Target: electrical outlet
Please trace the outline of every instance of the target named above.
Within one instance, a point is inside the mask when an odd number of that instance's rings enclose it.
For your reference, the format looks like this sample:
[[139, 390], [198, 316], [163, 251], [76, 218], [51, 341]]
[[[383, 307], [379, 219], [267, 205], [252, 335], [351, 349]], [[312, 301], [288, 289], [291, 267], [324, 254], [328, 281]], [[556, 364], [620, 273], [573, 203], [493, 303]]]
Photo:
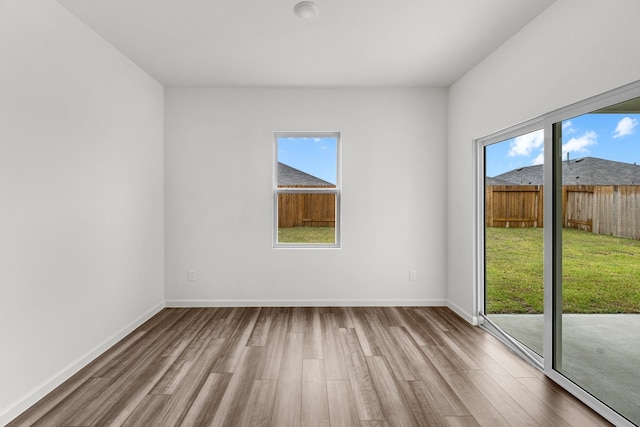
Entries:
[[416, 270], [412, 270], [414, 269], [410, 270], [409, 271], [409, 280], [412, 281], [416, 281], [417, 279], [417, 275]]
[[188, 271], [188, 281], [196, 281], [196, 272], [194, 271]]

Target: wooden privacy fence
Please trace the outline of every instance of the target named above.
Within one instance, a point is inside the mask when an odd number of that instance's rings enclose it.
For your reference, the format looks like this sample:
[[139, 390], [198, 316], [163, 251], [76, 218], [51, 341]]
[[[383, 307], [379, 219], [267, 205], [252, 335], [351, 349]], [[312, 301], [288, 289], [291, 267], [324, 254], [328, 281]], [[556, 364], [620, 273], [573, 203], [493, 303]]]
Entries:
[[312, 227], [334, 227], [336, 216], [336, 195], [324, 193], [280, 193], [278, 196], [278, 228], [286, 228], [303, 226]]
[[486, 197], [485, 201], [486, 211], [485, 219], [487, 227], [520, 228], [543, 227], [543, 187], [539, 185], [499, 185], [497, 186], [486, 186]]
[[[562, 227], [578, 229], [595, 233], [640, 240], [640, 185], [601, 186], [589, 185], [569, 185], [562, 188]], [[543, 186], [525, 186], [511, 185], [509, 186], [487, 186], [485, 203], [486, 209], [486, 226], [491, 227], [543, 227]]]

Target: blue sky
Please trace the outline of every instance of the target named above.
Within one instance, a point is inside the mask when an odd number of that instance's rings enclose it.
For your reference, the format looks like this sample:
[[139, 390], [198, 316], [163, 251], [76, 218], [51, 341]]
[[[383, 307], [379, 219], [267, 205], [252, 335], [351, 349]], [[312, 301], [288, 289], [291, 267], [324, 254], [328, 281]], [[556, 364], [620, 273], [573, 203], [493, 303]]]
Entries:
[[[638, 130], [640, 123], [640, 114], [585, 114], [563, 122], [563, 160], [569, 152], [570, 159], [585, 157], [595, 157], [629, 163], [640, 163], [640, 134]], [[486, 148], [486, 175], [492, 177], [511, 170], [542, 163], [544, 139], [542, 130], [491, 145]]]
[[336, 185], [337, 157], [337, 137], [278, 137], [278, 161], [300, 170]]

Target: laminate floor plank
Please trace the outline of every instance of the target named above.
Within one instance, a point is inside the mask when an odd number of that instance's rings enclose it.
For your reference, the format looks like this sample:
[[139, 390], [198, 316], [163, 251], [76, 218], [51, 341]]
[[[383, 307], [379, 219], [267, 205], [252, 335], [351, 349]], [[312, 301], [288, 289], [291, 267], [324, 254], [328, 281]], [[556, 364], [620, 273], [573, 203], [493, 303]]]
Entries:
[[263, 346], [266, 344], [269, 334], [274, 316], [274, 308], [270, 307], [266, 307], [261, 309], [260, 313], [257, 319], [252, 332], [247, 343], [248, 346]]
[[146, 358], [158, 348], [162, 347], [163, 352], [173, 342], [173, 338], [183, 331], [189, 324], [191, 320], [197, 313], [197, 311], [179, 310], [174, 317], [167, 317], [161, 322], [149, 327], [136, 345], [132, 345], [114, 357], [101, 369], [92, 376], [97, 377], [113, 378], [125, 375], [126, 370], [130, 368], [136, 360]]
[[162, 354], [162, 357], [177, 357], [189, 346], [199, 333], [202, 328], [211, 323], [210, 319], [213, 313], [212, 311], [201, 308], [195, 311], [196, 315], [174, 340], [171, 343]]
[[162, 377], [159, 382], [155, 384], [151, 391], [151, 394], [174, 394], [185, 382], [189, 383], [193, 381], [194, 372], [196, 377], [200, 378], [204, 381], [214, 362], [218, 353], [222, 350], [225, 340], [217, 338], [221, 329], [221, 323], [217, 323], [218, 328], [216, 328], [216, 322], [210, 322], [210, 326], [201, 329], [199, 335], [194, 338], [190, 344]]
[[[507, 427], [510, 425], [492, 403], [499, 404], [500, 401], [493, 396], [484, 394], [480, 391], [457, 371], [445, 371], [441, 374], [454, 391], [464, 403], [473, 417], [482, 425], [498, 427]], [[490, 402], [489, 398], [493, 399]]]
[[164, 323], [150, 330], [143, 341], [150, 337], [154, 339], [147, 343], [141, 342], [141, 350], [132, 354], [129, 364], [122, 366], [116, 379], [98, 396], [83, 408], [83, 413], [76, 418], [77, 425], [120, 425], [135, 411], [136, 407], [153, 388], [158, 381], [163, 377], [177, 359], [176, 357], [161, 357], [165, 351], [198, 317], [200, 310], [178, 312], [180, 316], [177, 321]]
[[422, 381], [409, 381], [399, 383], [403, 391], [403, 395], [408, 404], [413, 412], [415, 417], [421, 426], [438, 427], [442, 427], [447, 425], [446, 418], [435, 409], [429, 402], [427, 388]]
[[385, 420], [361, 420], [360, 423], [360, 427], [394, 427], [394, 426]]
[[354, 397], [360, 420], [385, 420], [385, 418], [377, 391], [373, 383], [366, 360], [365, 356], [358, 339], [357, 332], [353, 329], [340, 329], [344, 354]]
[[230, 338], [237, 328], [243, 315], [245, 314], [246, 308], [240, 307], [230, 307], [224, 312], [224, 316], [222, 320], [224, 325], [220, 334], [219, 338], [226, 339]]
[[349, 311], [349, 307], [333, 307], [329, 310], [335, 316], [336, 322], [339, 328], [353, 329], [355, 327]]
[[[91, 363], [40, 400], [7, 425], [7, 427], [20, 426], [30, 426], [37, 422], [42, 417], [47, 416], [49, 412], [56, 411], [63, 401], [68, 398], [87, 382], [91, 382], [93, 374], [99, 370], [110, 361], [112, 357], [116, 357], [119, 352], [124, 351], [127, 347], [121, 347], [114, 351], [109, 350], [102, 356]], [[138, 332], [136, 336], [144, 335], [144, 332]], [[111, 382], [111, 378], [106, 383], [107, 385]], [[110, 357], [107, 353], [113, 353]]]
[[165, 308], [7, 425], [13, 426], [210, 426], [355, 426], [511, 426], [600, 427], [611, 425], [480, 328], [470, 325], [446, 307], [223, 307], [219, 308]]
[[376, 336], [378, 345], [378, 351], [379, 355], [384, 356], [390, 365], [396, 378], [407, 381], [415, 381], [416, 377], [411, 367], [411, 362], [406, 358], [408, 357], [397, 344], [392, 336], [392, 328], [398, 328], [395, 326], [383, 326], [380, 322], [379, 317], [371, 313], [367, 313], [365, 316], [369, 325], [370, 332]]
[[279, 376], [271, 423], [274, 426], [288, 427], [301, 425], [302, 374], [303, 362], [302, 356], [303, 352], [303, 333], [288, 333], [286, 339], [282, 360], [281, 372]]
[[306, 323], [307, 321], [306, 316], [306, 312], [311, 308], [299, 307], [292, 307], [291, 310], [290, 322], [288, 326], [288, 332], [293, 333], [304, 333], [306, 329]]
[[303, 347], [303, 359], [323, 359], [323, 346], [322, 348], [323, 338], [322, 329], [319, 309], [316, 307], [314, 308], [310, 308], [305, 311], [306, 317]]
[[464, 417], [455, 417], [451, 416], [446, 418], [447, 425], [451, 427], [481, 427], [479, 423], [478, 423], [476, 419], [470, 416]]
[[90, 378], [57, 405], [36, 421], [30, 425], [37, 426], [76, 425], [73, 415], [78, 413], [81, 409], [104, 391], [114, 380], [110, 378]]
[[327, 385], [328, 402], [330, 417], [330, 423], [331, 427], [346, 427], [359, 426], [360, 422], [350, 382], [347, 380], [328, 380]]
[[327, 385], [323, 360], [319, 359], [303, 359], [302, 388], [301, 411], [301, 425], [307, 427], [317, 426], [320, 427], [330, 427], [330, 416], [329, 411]]
[[168, 369], [175, 358], [157, 358], [150, 364], [141, 370], [139, 376], [135, 377], [122, 377], [129, 380], [120, 382], [120, 378], [109, 386], [107, 390], [109, 405], [102, 404], [104, 398], [102, 394], [88, 404], [84, 409], [89, 417], [81, 417], [85, 420], [78, 425], [122, 425], [150, 391], [153, 386], [162, 376]]
[[[491, 404], [504, 419], [511, 425], [537, 427], [540, 425], [539, 420], [535, 420], [519, 403], [515, 401], [511, 395], [504, 390], [482, 370], [470, 370], [461, 372], [461, 376], [479, 390], [482, 395], [492, 397]], [[554, 425], [561, 427], [561, 421]]]
[[[190, 407], [201, 391], [207, 380], [209, 379], [212, 365], [217, 356], [222, 349], [224, 339], [213, 339], [207, 343], [207, 345], [202, 347], [198, 355], [192, 359], [187, 360], [186, 364], [182, 365], [183, 371], [179, 377], [172, 378], [173, 382], [167, 390], [170, 397], [162, 408], [154, 413], [148, 420], [149, 424], [155, 425], [172, 426], [180, 425]], [[157, 391], [155, 386], [150, 393]]]
[[549, 407], [549, 410], [555, 413], [566, 422], [573, 426], [596, 427], [608, 426], [610, 424], [593, 411], [584, 410], [583, 405], [574, 397], [567, 393], [552, 381], [546, 378], [542, 379], [522, 377], [517, 379], [529, 390]]
[[191, 404], [180, 425], [187, 426], [205, 426], [210, 425], [216, 414], [223, 399], [225, 393], [234, 374], [222, 373], [210, 373]]
[[341, 343], [340, 330], [336, 316], [332, 313], [323, 313], [321, 317], [321, 323], [323, 346], [323, 354], [325, 366], [325, 373], [327, 380], [348, 380], [349, 376]]
[[401, 311], [404, 307], [385, 307], [381, 310], [387, 318], [390, 327], [406, 327], [406, 321], [402, 315]]
[[235, 427], [241, 424], [248, 400], [249, 400], [256, 376], [259, 358], [261, 357], [261, 347], [245, 347], [240, 360], [237, 372], [233, 374], [226, 390], [221, 399], [219, 406], [210, 425]]
[[241, 424], [241, 427], [267, 427], [271, 425], [271, 422], [278, 382], [277, 380], [255, 380]]
[[[564, 420], [541, 399], [543, 397], [532, 392], [517, 378], [513, 377], [501, 366], [493, 360], [487, 360], [482, 365], [484, 376], [478, 379], [470, 378], [479, 389], [480, 386], [478, 381], [494, 382], [498, 385], [533, 418], [536, 422], [542, 426], [566, 427], [570, 424]], [[499, 411], [504, 407], [498, 406]]]
[[354, 326], [353, 328], [346, 328], [348, 329], [352, 329], [356, 332], [363, 354], [366, 356], [380, 355], [374, 351], [377, 347], [377, 343], [374, 337], [369, 333], [369, 329], [365, 319], [365, 307], [350, 307], [348, 310], [350, 317]]
[[428, 385], [419, 398], [423, 399], [443, 417], [448, 416], [465, 416], [470, 415], [469, 409], [465, 405], [459, 396], [455, 392], [442, 375], [412, 339], [408, 332], [401, 328], [394, 328], [392, 332], [398, 344], [408, 356], [412, 363], [413, 368], [416, 374], [423, 384]]
[[385, 416], [387, 422], [392, 426], [405, 427], [411, 427], [418, 426], [418, 422], [413, 414], [413, 412], [404, 397], [400, 387], [397, 383], [392, 374], [386, 358], [377, 356], [367, 358], [367, 362], [372, 378], [373, 383], [378, 393]]
[[278, 380], [282, 362], [282, 357], [288, 328], [289, 318], [289, 314], [284, 312], [279, 312], [275, 314], [267, 344], [264, 348], [264, 357], [260, 360], [258, 369], [257, 378], [265, 380]]
[[164, 309], [113, 346], [99, 357], [90, 363], [42, 399], [11, 422], [7, 426], [30, 426], [59, 404], [91, 378], [97, 376], [99, 372], [116, 359], [120, 358], [123, 353], [131, 351], [132, 347], [143, 347], [146, 343], [141, 343], [142, 338], [148, 336], [150, 330], [161, 327], [167, 328], [186, 314], [188, 310], [172, 309]]
[[[134, 427], [144, 425], [150, 425], [151, 421], [156, 418], [156, 414], [162, 411], [171, 396], [169, 395], [146, 395], [135, 409], [124, 422], [121, 426], [126, 427]], [[76, 424], [68, 424], [72, 426]]]
[[253, 308], [246, 308], [238, 320], [238, 324], [231, 335], [225, 339], [223, 348], [217, 356], [214, 364], [212, 368], [212, 372], [225, 373], [232, 373], [238, 363], [251, 334], [260, 312], [260, 308], [251, 307]]
[[[449, 336], [454, 340], [459, 347], [469, 355], [474, 355], [481, 351], [490, 357], [502, 366], [514, 377], [539, 377], [544, 376], [541, 372], [527, 362], [518, 357], [513, 357], [514, 355], [510, 350], [494, 337], [479, 328], [471, 328], [465, 327], [464, 323], [458, 323], [458, 319], [450, 319], [452, 328], [449, 332]], [[436, 313], [431, 316], [439, 315]]]
[[448, 328], [446, 331], [439, 327], [428, 318], [423, 310], [411, 310], [415, 317], [415, 323], [423, 336], [426, 335], [432, 340], [420, 348], [427, 350], [426, 354], [431, 357], [437, 358], [442, 362], [447, 362], [452, 365], [457, 369], [463, 370], [474, 369], [480, 369], [475, 361], [448, 336]]

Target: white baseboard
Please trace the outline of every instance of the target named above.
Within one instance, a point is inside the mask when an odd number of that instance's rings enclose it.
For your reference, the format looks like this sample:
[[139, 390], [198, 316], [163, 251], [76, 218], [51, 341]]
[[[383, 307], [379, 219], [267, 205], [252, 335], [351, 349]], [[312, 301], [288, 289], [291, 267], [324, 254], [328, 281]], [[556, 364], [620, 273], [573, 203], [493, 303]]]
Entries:
[[410, 299], [380, 299], [358, 300], [291, 300], [287, 299], [283, 300], [191, 300], [181, 300], [166, 300], [165, 305], [172, 308], [183, 307], [320, 307], [369, 306], [447, 306], [447, 301], [438, 299], [431, 300], [423, 299], [414, 300]]
[[449, 308], [455, 312], [465, 320], [475, 326], [479, 325], [479, 320], [478, 316], [476, 316], [472, 315], [454, 303], [448, 300], [446, 304]]
[[118, 342], [135, 329], [141, 325], [152, 317], [165, 307], [164, 300], [125, 327], [79, 358], [38, 386], [33, 389], [8, 407], [0, 410], [0, 425], [5, 425], [18, 416], [57, 387]]

